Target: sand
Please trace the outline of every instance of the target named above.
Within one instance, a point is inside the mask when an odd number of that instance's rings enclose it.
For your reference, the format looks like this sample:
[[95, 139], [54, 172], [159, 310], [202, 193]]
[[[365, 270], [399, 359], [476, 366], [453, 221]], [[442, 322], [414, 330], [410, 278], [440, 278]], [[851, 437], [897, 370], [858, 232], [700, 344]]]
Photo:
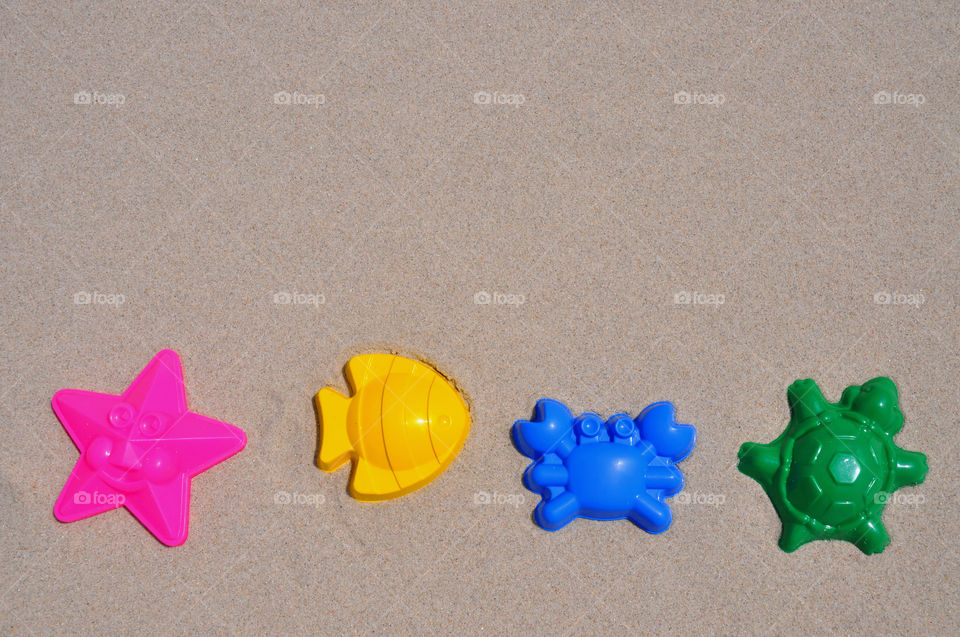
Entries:
[[[952, 3], [864, 4], [568, 4], [552, 9], [505, 3], [291, 4], [158, 5], [140, 4], [0, 6], [2, 160], [0, 164], [0, 557], [0, 630], [6, 634], [95, 633], [379, 634], [954, 633], [960, 628], [958, 520], [960, 433], [957, 400], [960, 16]], [[929, 455], [930, 475], [883, 515], [893, 543], [880, 555], [866, 556], [846, 542], [816, 542], [787, 555], [776, 547], [781, 523], [758, 485], [736, 470], [736, 453], [743, 441], [772, 441], [788, 423], [786, 388], [795, 378], [815, 378], [829, 399], [879, 374], [896, 381], [906, 424], [896, 442]], [[158, 350], [173, 347], [182, 357], [191, 409], [245, 429], [248, 448], [193, 480], [190, 539], [178, 549], [162, 546], [124, 509], [64, 525], [51, 512], [78, 453], [49, 406], [53, 392], [65, 387], [120, 393]], [[537, 499], [519, 481], [528, 461], [511, 446], [509, 430], [543, 396], [606, 415], [669, 399], [698, 431], [698, 446], [683, 464], [688, 501], [673, 503], [674, 523], [663, 535], [649, 535], [628, 522], [577, 521], [553, 534], [530, 520]], [[341, 368], [353, 353], [390, 349], [431, 360], [462, 387], [472, 403], [473, 428], [461, 454], [438, 480], [401, 500], [358, 503], [347, 494], [348, 470], [326, 475], [313, 464], [318, 430], [311, 397], [324, 385], [347, 391]]]

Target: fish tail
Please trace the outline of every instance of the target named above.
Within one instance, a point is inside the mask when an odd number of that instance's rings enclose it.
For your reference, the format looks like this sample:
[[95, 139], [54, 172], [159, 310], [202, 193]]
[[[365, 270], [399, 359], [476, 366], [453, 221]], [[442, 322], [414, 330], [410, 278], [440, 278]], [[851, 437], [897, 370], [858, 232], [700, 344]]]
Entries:
[[317, 459], [317, 466], [327, 472], [333, 472], [345, 463], [349, 459], [353, 449], [347, 431], [347, 414], [350, 403], [350, 399], [330, 388], [323, 388], [317, 394], [315, 400], [320, 417], [321, 441]]

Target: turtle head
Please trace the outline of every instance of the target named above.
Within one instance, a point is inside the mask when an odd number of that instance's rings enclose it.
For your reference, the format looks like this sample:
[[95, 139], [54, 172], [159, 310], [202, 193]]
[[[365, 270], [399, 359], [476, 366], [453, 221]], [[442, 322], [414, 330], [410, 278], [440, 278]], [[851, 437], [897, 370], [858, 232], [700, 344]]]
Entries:
[[898, 392], [893, 381], [885, 377], [878, 377], [868, 381], [859, 387], [850, 387], [844, 394], [844, 400], [852, 410], [861, 414], [871, 419], [882, 429], [889, 434], [894, 435], [902, 428], [904, 419], [898, 405]]

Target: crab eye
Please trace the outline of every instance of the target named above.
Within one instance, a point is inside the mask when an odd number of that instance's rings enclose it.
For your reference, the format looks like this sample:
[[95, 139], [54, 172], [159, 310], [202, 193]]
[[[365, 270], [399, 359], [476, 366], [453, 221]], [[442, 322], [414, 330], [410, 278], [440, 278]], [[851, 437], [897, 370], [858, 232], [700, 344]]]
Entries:
[[615, 435], [621, 438], [629, 438], [637, 430], [634, 421], [629, 418], [625, 417], [617, 420], [614, 426]]
[[127, 428], [133, 421], [136, 413], [134, 407], [128, 403], [124, 402], [117, 403], [110, 411], [108, 418], [110, 422], [114, 427], [121, 428]]
[[598, 418], [586, 417], [578, 422], [577, 426], [581, 434], [587, 437], [593, 437], [598, 435], [601, 429], [602, 424]]
[[156, 412], [148, 412], [142, 416], [139, 422], [139, 429], [144, 436], [156, 437], [163, 433], [167, 426], [166, 418], [163, 415]]

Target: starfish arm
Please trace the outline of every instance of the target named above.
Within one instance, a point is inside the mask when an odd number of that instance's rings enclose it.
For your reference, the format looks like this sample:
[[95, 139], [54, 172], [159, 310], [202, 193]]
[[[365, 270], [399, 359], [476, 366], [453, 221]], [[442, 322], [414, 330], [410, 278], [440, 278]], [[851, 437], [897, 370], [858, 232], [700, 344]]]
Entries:
[[923, 482], [926, 476], [928, 469], [926, 456], [922, 453], [900, 449], [898, 448], [895, 453], [895, 464], [893, 480], [894, 486], [894, 490], [904, 486], [919, 484]]
[[54, 515], [60, 522], [71, 522], [93, 516], [106, 511], [118, 508], [123, 505], [125, 496], [106, 484], [93, 470], [91, 470], [81, 458], [71, 473], [54, 506]]
[[[110, 410], [121, 400], [121, 396], [73, 389], [64, 389], [55, 393], [52, 399], [52, 408], [63, 426], [75, 444], [82, 451], [96, 437], [106, 431]], [[111, 434], [116, 432], [106, 432]]]
[[244, 432], [237, 427], [221, 421], [191, 412], [186, 412], [165, 432], [157, 444], [162, 446], [176, 455], [180, 470], [192, 477], [234, 455], [244, 448], [247, 440]]
[[165, 484], [150, 483], [143, 489], [127, 497], [125, 506], [158, 540], [169, 546], [179, 546], [187, 540], [190, 499], [190, 478], [183, 474]]
[[152, 359], [123, 394], [123, 399], [138, 408], [141, 414], [148, 412], [159, 412], [178, 416], [186, 411], [186, 399], [181, 362], [178, 355], [173, 350], [162, 350]]

